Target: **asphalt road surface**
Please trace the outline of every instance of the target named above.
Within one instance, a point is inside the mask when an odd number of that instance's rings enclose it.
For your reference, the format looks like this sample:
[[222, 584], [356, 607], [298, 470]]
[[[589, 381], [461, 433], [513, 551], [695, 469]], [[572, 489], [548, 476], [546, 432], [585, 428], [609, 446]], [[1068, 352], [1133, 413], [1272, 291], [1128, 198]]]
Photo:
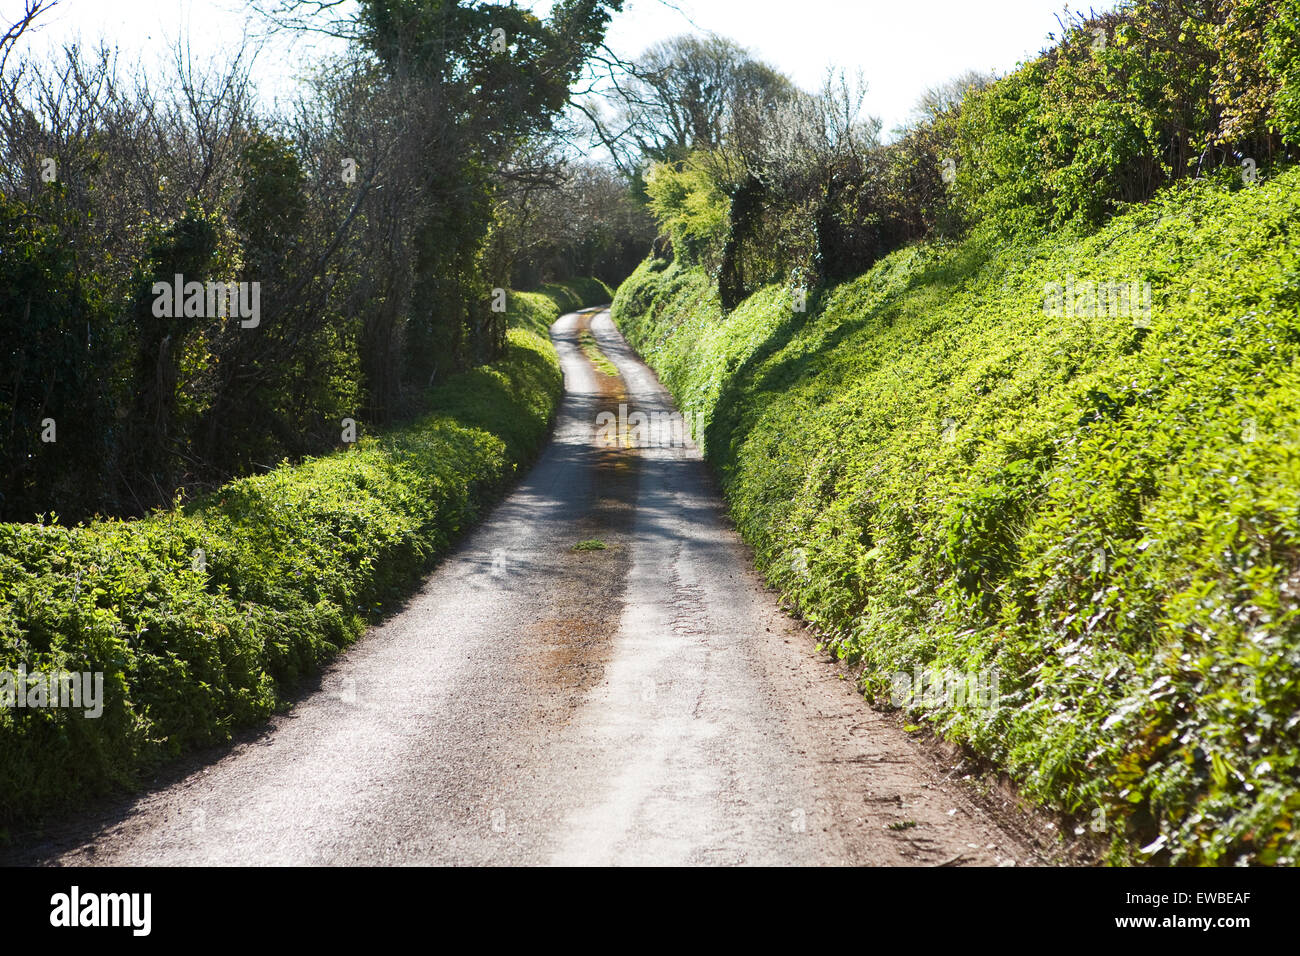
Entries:
[[[565, 315], [551, 330], [563, 362], [567, 390], [552, 442], [530, 473], [436, 569], [404, 607], [341, 656], [310, 695], [262, 731], [191, 763], [150, 792], [100, 807], [9, 848], [9, 862], [68, 864], [854, 864], [1007, 865], [1039, 862], [1014, 813], [991, 807], [893, 717], [869, 709], [752, 571], [746, 549], [730, 528], [715, 484], [695, 447], [629, 447], [628, 435], [610, 444], [596, 424], [602, 411], [675, 412], [670, 396], [626, 345], [605, 312]], [[600, 374], [583, 353], [578, 336], [587, 327], [621, 375]], [[593, 540], [604, 549], [574, 550]]]

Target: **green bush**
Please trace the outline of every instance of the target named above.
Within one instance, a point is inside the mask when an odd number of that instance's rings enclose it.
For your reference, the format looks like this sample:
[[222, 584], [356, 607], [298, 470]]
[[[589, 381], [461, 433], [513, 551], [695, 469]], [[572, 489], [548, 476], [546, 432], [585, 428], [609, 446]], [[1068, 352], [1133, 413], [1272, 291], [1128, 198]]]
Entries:
[[[1300, 862], [1294, 817], [1300, 805], [1300, 308], [1300, 170], [1290, 170], [1249, 189], [1235, 176], [1173, 187], [1089, 237], [1066, 232], [1006, 243], [992, 227], [977, 227], [964, 241], [905, 247], [794, 313], [788, 288], [769, 285], [724, 316], [709, 278], [700, 269], [649, 259], [617, 293], [613, 317], [687, 411], [704, 416], [703, 444], [761, 570], [842, 657], [857, 662], [865, 691], [886, 700], [901, 674], [997, 673], [1000, 696], [993, 708], [962, 700], [910, 701], [920, 720], [1003, 766], [1033, 799], [1107, 825], [1116, 859], [1223, 864]], [[1150, 282], [1150, 326], [1107, 309], [1055, 317], [1044, 307], [1050, 283]]]
[[[99, 291], [82, 273], [62, 220], [75, 218], [59, 206], [60, 183], [29, 205], [0, 194], [0, 343], [0, 487], [0, 517], [31, 514], [50, 500], [64, 501], [72, 511], [93, 511], [110, 497], [104, 482], [88, 482], [85, 474], [114, 460], [115, 440], [121, 428], [115, 396], [102, 387], [114, 370], [114, 350], [120, 334]], [[94, 404], [81, 401], [88, 390], [97, 394]]]
[[1008, 234], [1042, 223], [1093, 228], [1130, 203], [1144, 202], [1169, 183], [1238, 165], [1246, 156], [1263, 167], [1298, 144], [1294, 119], [1297, 81], [1296, 0], [1205, 0], [1187, 5], [1132, 0], [1110, 14], [1069, 20], [1067, 32], [1051, 50], [964, 101], [956, 118], [954, 194], [968, 221], [1000, 220]]
[[660, 163], [654, 166], [646, 183], [650, 209], [671, 239], [675, 254], [685, 262], [702, 265], [711, 270], [717, 266], [727, 234], [731, 202], [697, 155], [678, 164]]
[[430, 396], [434, 413], [409, 426], [361, 439], [349, 449], [234, 482], [197, 501], [135, 521], [103, 521], [68, 527], [49, 522], [0, 525], [0, 670], [104, 672], [105, 710], [96, 720], [66, 709], [0, 708], [0, 764], [6, 775], [0, 798], [0, 823], [56, 811], [111, 788], [134, 783], [142, 772], [190, 748], [228, 741], [233, 733], [284, 706], [299, 678], [317, 669], [417, 580], [543, 443], [563, 386], [553, 348], [533, 333], [515, 329], [505, 359], [451, 378]]
[[1268, 28], [1265, 53], [1265, 62], [1278, 87], [1275, 100], [1276, 125], [1284, 141], [1292, 145], [1300, 145], [1300, 0], [1277, 0], [1277, 11]]

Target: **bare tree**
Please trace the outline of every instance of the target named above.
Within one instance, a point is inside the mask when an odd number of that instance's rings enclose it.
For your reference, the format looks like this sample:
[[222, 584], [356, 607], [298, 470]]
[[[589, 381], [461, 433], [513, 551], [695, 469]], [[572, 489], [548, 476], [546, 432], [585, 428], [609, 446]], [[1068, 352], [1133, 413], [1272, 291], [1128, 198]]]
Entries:
[[973, 91], [977, 92], [990, 86], [997, 78], [994, 74], [972, 69], [936, 86], [928, 88], [921, 96], [913, 108], [911, 118], [913, 124], [931, 121], [959, 107], [967, 95]]
[[598, 139], [608, 148], [619, 167], [630, 171], [646, 160], [679, 161], [694, 149], [715, 150], [728, 139], [741, 111], [769, 109], [798, 97], [798, 90], [789, 79], [730, 40], [712, 33], [701, 37], [687, 33], [653, 45], [615, 77], [611, 67], [611, 86], [604, 91], [605, 109], [590, 100], [581, 106]]
[[0, 36], [0, 74], [3, 74], [8, 58], [18, 41], [40, 15], [56, 6], [59, 0], [24, 0], [23, 11], [19, 18], [7, 27], [4, 34]]

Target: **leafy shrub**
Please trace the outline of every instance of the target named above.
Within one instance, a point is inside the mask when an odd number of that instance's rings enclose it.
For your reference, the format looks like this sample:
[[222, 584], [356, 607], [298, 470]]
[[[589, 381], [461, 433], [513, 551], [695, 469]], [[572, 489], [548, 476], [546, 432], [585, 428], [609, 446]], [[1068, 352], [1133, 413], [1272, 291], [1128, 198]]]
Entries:
[[1270, 73], [1278, 85], [1275, 100], [1276, 124], [1281, 137], [1292, 146], [1300, 145], [1300, 0], [1277, 0], [1276, 14], [1269, 24], [1264, 57]]
[[646, 184], [651, 210], [672, 239], [674, 252], [686, 262], [701, 265], [710, 270], [717, 267], [728, 226], [729, 201], [715, 180], [704, 167], [694, 160], [688, 160], [675, 164], [658, 164], [654, 166]]

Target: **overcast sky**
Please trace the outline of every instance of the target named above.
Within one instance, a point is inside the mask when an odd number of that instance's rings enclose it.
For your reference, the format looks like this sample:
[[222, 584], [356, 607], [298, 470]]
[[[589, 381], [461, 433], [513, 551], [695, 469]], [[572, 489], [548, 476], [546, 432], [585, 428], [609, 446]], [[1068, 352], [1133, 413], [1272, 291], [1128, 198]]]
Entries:
[[[711, 30], [732, 38], [809, 89], [818, 87], [828, 67], [843, 67], [853, 75], [860, 68], [868, 85], [866, 112], [881, 118], [887, 131], [902, 123], [923, 91], [969, 69], [1005, 72], [1048, 45], [1048, 33], [1058, 29], [1055, 16], [1065, 9], [1061, 0], [806, 0], [627, 0], [624, 12], [615, 17], [608, 40], [618, 54], [632, 56], [656, 40], [697, 29]], [[219, 57], [237, 44], [250, 17], [248, 6], [236, 0], [64, 0], [43, 19], [44, 28], [27, 46], [38, 52], [79, 37], [88, 42], [102, 36], [119, 49], [122, 62], [159, 63], [169, 42], [184, 34], [197, 55]], [[254, 71], [265, 100], [292, 95], [294, 80], [302, 66], [312, 59], [312, 46], [299, 41], [291, 50], [277, 41], [264, 50]], [[0, 0], [0, 12], [7, 15], [21, 8], [21, 0]], [[544, 14], [550, 3], [520, 1]], [[1112, 0], [1091, 3], [1099, 12], [1117, 5]]]

